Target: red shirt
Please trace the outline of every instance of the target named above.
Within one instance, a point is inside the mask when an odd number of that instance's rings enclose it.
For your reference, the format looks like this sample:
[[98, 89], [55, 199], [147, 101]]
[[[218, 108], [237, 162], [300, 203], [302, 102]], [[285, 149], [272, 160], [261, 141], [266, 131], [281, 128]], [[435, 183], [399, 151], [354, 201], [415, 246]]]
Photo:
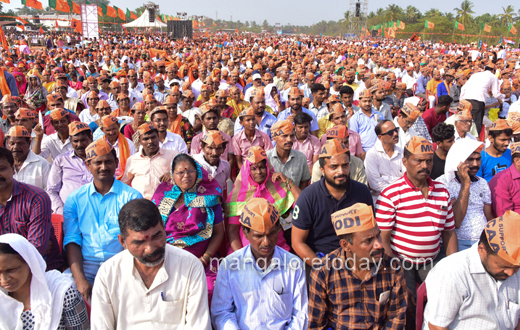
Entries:
[[498, 173], [489, 181], [489, 187], [491, 191], [492, 201], [492, 208], [494, 216], [498, 217], [503, 215], [507, 210], [511, 210], [515, 212], [520, 212], [520, 172], [516, 169], [513, 163], [509, 168]]
[[426, 124], [430, 136], [432, 136], [432, 131], [435, 126], [440, 123], [445, 121], [447, 117], [446, 118], [446, 114], [442, 114], [438, 115], [435, 111], [435, 107], [428, 109], [421, 115], [423, 119]]

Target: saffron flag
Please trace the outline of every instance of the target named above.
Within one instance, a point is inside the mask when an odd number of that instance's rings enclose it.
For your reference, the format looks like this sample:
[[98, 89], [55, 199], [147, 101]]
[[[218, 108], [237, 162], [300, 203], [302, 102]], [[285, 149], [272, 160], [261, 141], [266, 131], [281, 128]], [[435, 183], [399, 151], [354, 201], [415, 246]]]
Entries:
[[136, 14], [133, 12], [131, 12], [131, 14], [130, 18], [135, 20], [136, 19], [138, 18]]
[[425, 20], [425, 28], [434, 29], [435, 25], [433, 22], [429, 22], [428, 20]]
[[399, 22], [399, 27], [398, 25], [399, 29], [405, 29], [405, 25], [406, 26], [404, 22], [400, 21]]
[[491, 26], [484, 23], [482, 23], [481, 28], [484, 31], [489, 33], [490, 31], [491, 33]]
[[115, 7], [109, 6], [107, 4], [106, 8], [107, 6], [107, 16], [115, 18], [116, 16], [117, 18], [117, 13], [115, 9], [113, 8]]
[[238, 28], [236, 28], [235, 31], [236, 34], [240, 33], [239, 32]]
[[44, 29], [43, 31], [42, 27], [40, 27], [39, 32], [42, 34], [44, 34]]
[[[22, 0], [21, 3], [27, 7], [35, 8], [36, 9], [43, 10], [43, 6], [42, 3], [36, 0]], [[9, 3], [9, 0], [6, 1], [1, 1], [4, 2]]]
[[0, 41], [2, 45], [2, 46], [5, 50], [9, 50], [9, 46], [6, 39], [4, 32], [2, 28], [0, 28]]
[[113, 6], [115, 11], [116, 11], [117, 15], [121, 20], [126, 21], [126, 17], [124, 12], [119, 8], [115, 6]]
[[17, 24], [16, 27], [24, 31], [25, 31], [25, 29], [24, 25], [20, 24]]
[[213, 25], [216, 26], [217, 26], [216, 22], [214, 21], [213, 20]]
[[414, 33], [410, 39], [413, 43], [414, 42], [420, 40], [420, 37], [416, 35], [418, 34]]
[[28, 23], [27, 21], [19, 17], [17, 17], [16, 20], [17, 21], [24, 25]]
[[511, 32], [511, 33], [516, 35], [517, 33], [517, 29], [512, 25], [514, 24], [510, 24], [509, 29], [508, 31]]
[[463, 31], [465, 30], [465, 26], [457, 21], [455, 21], [455, 27], [454, 25], [455, 29], [457, 29]]
[[0, 0], [0, 2], [1, 2], [5, 3], [10, 4], [10, 1], [8, 0]]

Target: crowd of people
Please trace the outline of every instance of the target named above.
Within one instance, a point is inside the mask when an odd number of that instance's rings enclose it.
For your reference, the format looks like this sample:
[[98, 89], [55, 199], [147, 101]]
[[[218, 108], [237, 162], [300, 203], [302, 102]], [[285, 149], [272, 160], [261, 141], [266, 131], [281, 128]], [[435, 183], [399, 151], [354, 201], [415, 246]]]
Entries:
[[[353, 39], [219, 34], [204, 38], [174, 40], [163, 34], [148, 35], [111, 33], [97, 41], [62, 35], [60, 44], [49, 35], [45, 48], [28, 47], [24, 36], [8, 36], [19, 46], [2, 51], [0, 65], [0, 272], [1, 329], [259, 329], [416, 329], [417, 320], [423, 320], [422, 329], [515, 329], [519, 327], [520, 305], [520, 70], [519, 52], [499, 45], [480, 50], [475, 46], [387, 39]], [[427, 294], [427, 307], [417, 305], [418, 292]]]

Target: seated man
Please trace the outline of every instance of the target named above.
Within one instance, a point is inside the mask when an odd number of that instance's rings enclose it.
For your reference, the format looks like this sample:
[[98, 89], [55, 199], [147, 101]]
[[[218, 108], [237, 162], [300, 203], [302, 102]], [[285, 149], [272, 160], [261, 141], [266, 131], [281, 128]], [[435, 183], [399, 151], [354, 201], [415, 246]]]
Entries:
[[489, 183], [489, 187], [491, 191], [492, 201], [492, 207], [494, 216], [501, 217], [506, 211], [511, 210], [520, 213], [520, 185], [518, 184], [520, 180], [520, 142], [515, 142], [510, 145], [512, 156], [512, 165], [507, 169], [494, 176]]
[[310, 124], [312, 120], [311, 116], [303, 112], [299, 112], [294, 118], [295, 128], [295, 141], [292, 149], [302, 152], [306, 156], [307, 160], [307, 164], [311, 172], [313, 167], [313, 166], [318, 160], [319, 153], [321, 148], [320, 140], [315, 136], [310, 133]]
[[[446, 119], [445, 123], [455, 126], [455, 140], [458, 140], [464, 138], [476, 140], [476, 136], [472, 134], [473, 129], [475, 125], [473, 122], [472, 111], [472, 106], [470, 102], [466, 100], [461, 100], [458, 105], [456, 114]], [[475, 132], [476, 135], [476, 129]]]
[[368, 186], [350, 179], [350, 154], [347, 147], [338, 140], [334, 139], [328, 141], [324, 144], [320, 153], [319, 165], [323, 174], [323, 178], [302, 191], [296, 202], [292, 217], [292, 246], [295, 251], [308, 265], [312, 265], [312, 261], [316, 258], [321, 257], [339, 248], [339, 240], [331, 223], [330, 216], [333, 212], [350, 206], [356, 203], [362, 203], [372, 206], [373, 203]]
[[122, 251], [101, 266], [98, 273], [93, 290], [91, 320], [93, 329], [186, 329], [211, 330], [206, 279], [202, 263], [192, 254], [166, 243], [166, 235], [162, 218], [156, 206], [150, 201], [143, 199], [128, 201], [121, 209], [118, 216], [119, 231], [118, 240]]
[[[372, 207], [361, 203], [357, 203], [352, 206], [335, 212], [331, 215], [332, 225], [338, 237], [340, 247], [329, 254], [323, 262], [324, 264], [318, 265], [311, 270], [309, 288], [309, 329], [404, 329], [407, 304], [407, 294], [406, 283], [403, 270], [389, 255], [385, 254], [382, 242], [381, 232], [376, 223]], [[338, 260], [342, 266], [337, 267]]]
[[6, 144], [8, 150], [12, 152], [14, 159], [14, 168], [15, 172], [14, 177], [17, 181], [32, 185], [44, 190], [47, 188], [47, 181], [51, 166], [48, 161], [41, 157], [34, 154], [30, 149], [30, 133], [22, 126], [12, 126], [6, 136], [5, 144]]
[[69, 133], [71, 144], [73, 149], [58, 156], [53, 162], [50, 171], [47, 184], [47, 192], [51, 198], [53, 213], [63, 214], [63, 207], [68, 195], [82, 186], [92, 182], [93, 178], [85, 163], [86, 159], [86, 149], [92, 141], [92, 133], [87, 123], [74, 122], [69, 124]]
[[8, 132], [11, 126], [15, 126], [15, 114], [19, 108], [14, 98], [9, 95], [4, 95], [0, 102], [1, 108], [3, 114], [7, 118], [0, 118], [0, 128], [2, 132], [2, 137]]
[[221, 159], [221, 156], [224, 152], [226, 148], [227, 142], [223, 132], [219, 131], [207, 131], [201, 141], [202, 149], [202, 153], [191, 156], [203, 167], [204, 167], [210, 176], [217, 181], [224, 191], [227, 187], [227, 180], [230, 178], [231, 170], [230, 164], [226, 161]]
[[489, 221], [480, 236], [479, 242], [468, 249], [443, 259], [431, 270], [425, 282], [428, 296], [428, 302], [425, 308], [423, 330], [464, 329], [477, 329], [481, 330], [500, 329], [517, 329], [519, 322], [519, 308], [517, 303], [520, 299], [520, 278], [518, 271], [520, 264], [520, 250], [518, 242], [518, 233], [520, 229], [520, 215], [512, 211], [507, 211], [503, 216]]
[[124, 136], [120, 131], [120, 125], [117, 118], [111, 115], [108, 115], [101, 117], [100, 122], [101, 125], [100, 128], [104, 135], [103, 139], [107, 140], [107, 141], [114, 149], [119, 163], [116, 172], [117, 178], [121, 179], [125, 171], [127, 160], [130, 156], [136, 153], [135, 143], [129, 139]]
[[12, 153], [5, 148], [0, 147], [0, 176], [4, 179], [0, 181], [0, 207], [2, 211], [0, 215], [0, 235], [8, 233], [13, 233], [18, 234], [24, 237], [40, 252], [47, 264], [46, 270], [59, 269], [63, 266], [63, 261], [51, 221], [51, 203], [47, 194], [40, 188], [19, 182], [13, 178], [14, 174], [14, 159]]
[[483, 178], [488, 182], [498, 173], [508, 168], [512, 164], [511, 149], [508, 148], [513, 134], [513, 130], [506, 120], [502, 119], [497, 119], [491, 126], [489, 130], [489, 134], [488, 138], [490, 143], [489, 147], [485, 148], [481, 153], [482, 159], [482, 164], [477, 175]]
[[215, 286], [211, 307], [212, 323], [217, 330], [232, 329], [251, 329], [260, 327], [271, 330], [300, 329], [307, 329], [308, 319], [308, 304], [305, 274], [302, 262], [297, 257], [277, 246], [278, 233], [281, 229], [278, 210], [268, 201], [262, 198], [253, 198], [244, 207], [240, 220], [244, 234], [251, 244], [236, 251], [224, 259], [220, 265]]
[[395, 127], [398, 128], [398, 133], [399, 139], [396, 145], [402, 149], [411, 138], [417, 134], [413, 128], [411, 127], [415, 122], [420, 115], [420, 112], [417, 107], [410, 103], [406, 103], [400, 110], [398, 115], [393, 120]]
[[138, 191], [147, 199], [151, 199], [156, 189], [161, 182], [169, 181], [171, 178], [170, 172], [173, 158], [180, 153], [178, 151], [165, 149], [159, 147], [159, 138], [157, 129], [148, 123], [145, 123], [138, 127], [137, 134], [140, 146], [140, 151], [128, 158], [124, 174], [121, 180], [124, 183], [129, 185]]
[[63, 209], [64, 222], [63, 226], [64, 234], [64, 245], [70, 269], [78, 289], [86, 300], [90, 299], [92, 285], [100, 265], [118, 253], [123, 249], [117, 240], [117, 236], [120, 232], [118, 224], [118, 214], [121, 208], [130, 200], [143, 197], [138, 191], [115, 179], [114, 177], [118, 162], [117, 156], [113, 146], [104, 139], [100, 139], [89, 145], [86, 149], [86, 164], [93, 177], [93, 182], [85, 185], [74, 191], [68, 196]]
[[59, 108], [51, 111], [49, 116], [55, 132], [49, 135], [45, 135], [42, 127], [36, 126], [34, 130], [36, 136], [32, 151], [46, 160], [50, 156], [53, 160], [59, 155], [73, 149], [69, 137], [69, 125], [71, 121], [69, 112], [64, 109], [59, 109]]
[[26, 128], [26, 129], [29, 133], [31, 138], [30, 143], [30, 149], [32, 152], [32, 148], [34, 145], [35, 140], [36, 136], [35, 132], [33, 130], [36, 115], [35, 112], [29, 109], [25, 108], [20, 108], [15, 114], [15, 120], [16, 126], [22, 126]]
[[[327, 139], [323, 142], [325, 143], [329, 140], [335, 139], [345, 145], [350, 152], [350, 130], [344, 125], [338, 125], [327, 130], [327, 134], [322, 135]], [[367, 185], [367, 180], [365, 168], [362, 160], [355, 156], [350, 153], [350, 175], [351, 179]], [[320, 166], [319, 161], [314, 163], [312, 170], [312, 174], [311, 183], [315, 183], [321, 179], [323, 175]]]
[[434, 153], [433, 158], [433, 165], [430, 177], [432, 180], [436, 180], [440, 176], [444, 174], [445, 170], [446, 157], [451, 147], [454, 143], [455, 139], [455, 130], [454, 126], [445, 123], [441, 123], [433, 128], [432, 133], [432, 138], [437, 147]]
[[186, 143], [183, 138], [179, 135], [175, 133], [168, 131], [169, 123], [168, 114], [168, 110], [163, 106], [157, 107], [151, 111], [149, 115], [151, 123], [155, 126], [158, 132], [159, 140], [159, 147], [163, 149], [173, 150], [179, 153], [188, 153], [188, 149]]

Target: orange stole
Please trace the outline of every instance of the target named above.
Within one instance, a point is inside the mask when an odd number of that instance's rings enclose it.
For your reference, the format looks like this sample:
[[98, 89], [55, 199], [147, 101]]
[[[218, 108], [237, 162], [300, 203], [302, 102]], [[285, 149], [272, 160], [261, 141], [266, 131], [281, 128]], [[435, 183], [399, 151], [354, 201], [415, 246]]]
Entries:
[[183, 117], [180, 113], [175, 120], [170, 124], [169, 131], [171, 132], [179, 135], [182, 136], [181, 131], [181, 122]]

